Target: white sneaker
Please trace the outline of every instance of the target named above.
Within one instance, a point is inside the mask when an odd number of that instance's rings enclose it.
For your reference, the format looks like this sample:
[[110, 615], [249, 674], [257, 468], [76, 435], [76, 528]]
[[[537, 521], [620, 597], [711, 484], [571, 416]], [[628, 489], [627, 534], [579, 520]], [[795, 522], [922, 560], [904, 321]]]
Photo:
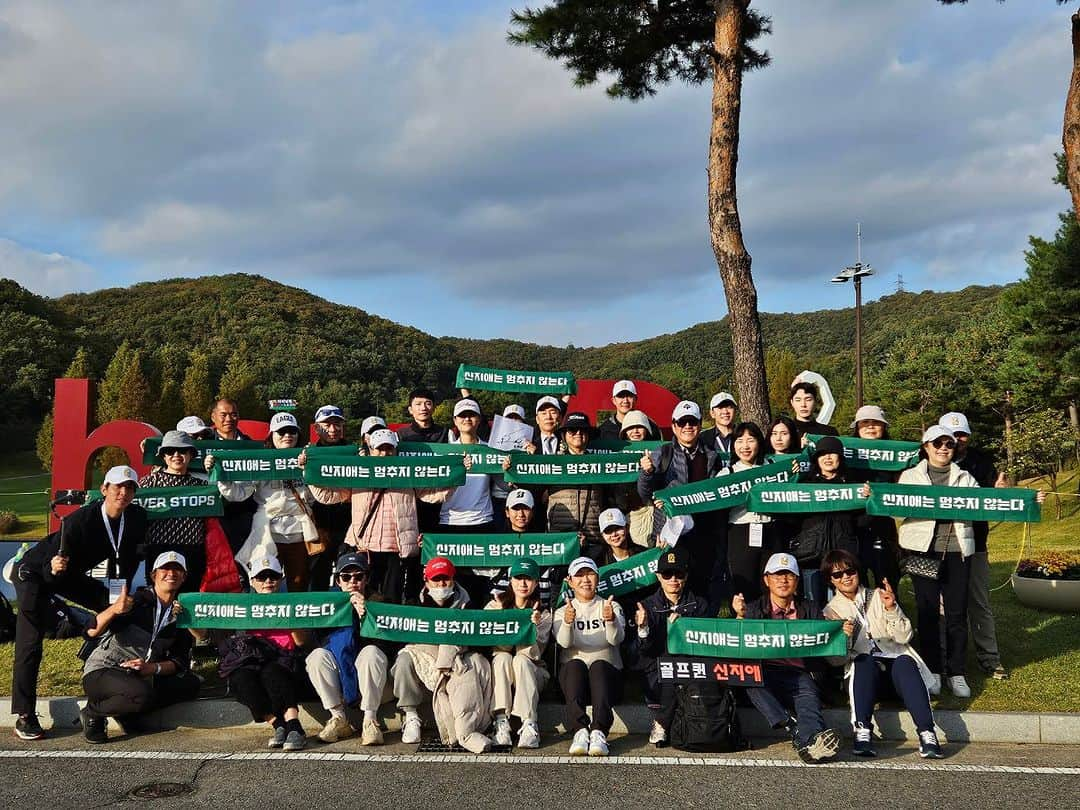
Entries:
[[948, 683], [950, 689], [956, 697], [963, 698], [970, 698], [972, 693], [970, 688], [964, 676], [949, 676]]
[[609, 751], [605, 733], [595, 729], [591, 731], [589, 740], [588, 755], [591, 757], [604, 757], [608, 756]]
[[422, 724], [420, 718], [417, 714], [407, 714], [402, 725], [402, 731], [401, 742], [404, 744], [415, 744], [421, 742], [421, 734]]
[[589, 751], [590, 738], [588, 729], [583, 728], [576, 731], [569, 749], [570, 756], [585, 756]]
[[511, 728], [509, 718], [504, 715], [496, 718], [494, 724], [494, 741], [497, 746], [512, 746]]
[[340, 740], [350, 737], [354, 733], [354, 729], [344, 717], [331, 716], [317, 736], [323, 743], [334, 743]]
[[384, 740], [382, 731], [377, 721], [369, 719], [365, 719], [363, 723], [360, 745], [364, 746], [377, 745], [382, 745]]
[[536, 721], [532, 720], [524, 720], [519, 736], [517, 745], [519, 748], [534, 749], [539, 748], [540, 736]]
[[930, 677], [930, 682], [928, 686], [928, 691], [931, 696], [936, 696], [940, 695], [942, 684], [942, 678], [940, 674], [932, 673]]
[[661, 745], [667, 741], [667, 733], [659, 722], [655, 720], [653, 720], [648, 740], [649, 743], [655, 745]]

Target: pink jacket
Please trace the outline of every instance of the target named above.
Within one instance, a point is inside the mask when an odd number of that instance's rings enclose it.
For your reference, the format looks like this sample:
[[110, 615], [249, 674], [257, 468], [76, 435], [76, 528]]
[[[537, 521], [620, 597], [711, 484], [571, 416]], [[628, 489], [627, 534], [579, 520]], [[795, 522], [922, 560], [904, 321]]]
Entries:
[[[429, 503], [442, 503], [453, 493], [453, 488], [431, 489], [381, 490], [384, 494], [379, 502], [376, 514], [368, 521], [368, 515], [380, 490], [323, 488], [309, 484], [309, 490], [318, 503], [329, 504], [343, 503], [351, 498], [352, 521], [346, 533], [345, 544], [354, 545], [357, 549], [375, 552], [396, 552], [403, 558], [419, 555], [416, 498]], [[382, 542], [378, 526], [384, 518], [386, 511], [390, 509], [396, 524], [396, 543], [389, 545]], [[368, 525], [362, 537], [357, 536], [366, 521]]]

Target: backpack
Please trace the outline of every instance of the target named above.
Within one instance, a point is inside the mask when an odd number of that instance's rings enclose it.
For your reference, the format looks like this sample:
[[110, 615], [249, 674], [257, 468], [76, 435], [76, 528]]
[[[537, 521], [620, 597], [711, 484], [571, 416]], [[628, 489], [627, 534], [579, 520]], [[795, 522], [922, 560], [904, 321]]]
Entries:
[[742, 734], [732, 689], [718, 684], [678, 684], [676, 688], [676, 709], [670, 732], [671, 745], [676, 749], [694, 752], [729, 752], [746, 749], [750, 746]]
[[7, 643], [13, 641], [15, 637], [16, 617], [10, 602], [1, 592], [0, 594], [0, 644]]

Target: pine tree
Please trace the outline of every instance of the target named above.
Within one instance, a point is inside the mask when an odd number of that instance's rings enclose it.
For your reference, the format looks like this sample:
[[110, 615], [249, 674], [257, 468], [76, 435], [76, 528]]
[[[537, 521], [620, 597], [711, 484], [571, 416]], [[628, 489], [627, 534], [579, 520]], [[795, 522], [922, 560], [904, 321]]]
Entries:
[[[35, 444], [36, 454], [45, 470], [51, 470], [53, 455], [54, 411], [50, 409], [37, 433]], [[88, 354], [84, 347], [80, 346], [63, 377], [70, 379], [93, 379]]]
[[236, 402], [239, 411], [242, 416], [258, 412], [262, 409], [256, 392], [257, 379], [246, 343], [242, 341], [231, 354], [219, 383], [217, 399], [227, 398]]
[[190, 353], [181, 388], [180, 395], [185, 415], [197, 415], [206, 420], [212, 405], [211, 399], [212, 395], [208, 357], [203, 351], [195, 350]]
[[[187, 356], [182, 348], [170, 343], [164, 343], [155, 353], [154, 360], [156, 384], [155, 389], [158, 393], [154, 416], [154, 422], [163, 432], [169, 430], [185, 415], [181, 389]], [[202, 413], [198, 411], [192, 413]]]
[[[132, 349], [126, 340], [119, 347], [113, 357], [98, 390], [97, 417], [99, 424], [121, 419], [146, 420], [149, 414], [149, 400], [148, 385], [142, 369], [142, 356], [140, 350]], [[117, 448], [106, 448], [98, 454], [98, 464], [103, 469], [128, 462], [126, 454]]]

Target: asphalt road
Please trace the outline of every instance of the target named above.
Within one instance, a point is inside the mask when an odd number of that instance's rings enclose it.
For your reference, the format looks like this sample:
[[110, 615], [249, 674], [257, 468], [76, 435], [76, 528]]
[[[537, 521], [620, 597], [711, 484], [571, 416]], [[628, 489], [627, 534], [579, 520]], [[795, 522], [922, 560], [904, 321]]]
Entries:
[[[267, 752], [263, 731], [221, 732], [176, 731], [114, 740], [104, 746], [89, 746], [74, 732], [31, 745], [9, 738], [0, 740], [0, 808], [80, 809], [151, 802], [156, 807], [382, 807], [426, 809], [563, 804], [577, 807], [756, 808], [885, 806], [890, 807], [1075, 807], [1080, 791], [1080, 747], [1012, 745], [949, 745], [947, 759], [931, 763], [918, 758], [910, 745], [880, 744], [878, 760], [862, 761], [847, 756], [828, 766], [806, 766], [796, 759], [788, 744], [776, 743], [738, 754], [697, 757], [643, 745], [639, 737], [613, 740], [611, 759], [567, 759], [565, 739], [552, 739], [536, 752], [481, 756], [416, 754], [414, 746], [392, 745], [361, 749], [353, 739], [329, 746], [313, 743], [307, 751], [289, 754]], [[134, 797], [132, 790], [171, 782], [190, 792], [173, 798]]]

